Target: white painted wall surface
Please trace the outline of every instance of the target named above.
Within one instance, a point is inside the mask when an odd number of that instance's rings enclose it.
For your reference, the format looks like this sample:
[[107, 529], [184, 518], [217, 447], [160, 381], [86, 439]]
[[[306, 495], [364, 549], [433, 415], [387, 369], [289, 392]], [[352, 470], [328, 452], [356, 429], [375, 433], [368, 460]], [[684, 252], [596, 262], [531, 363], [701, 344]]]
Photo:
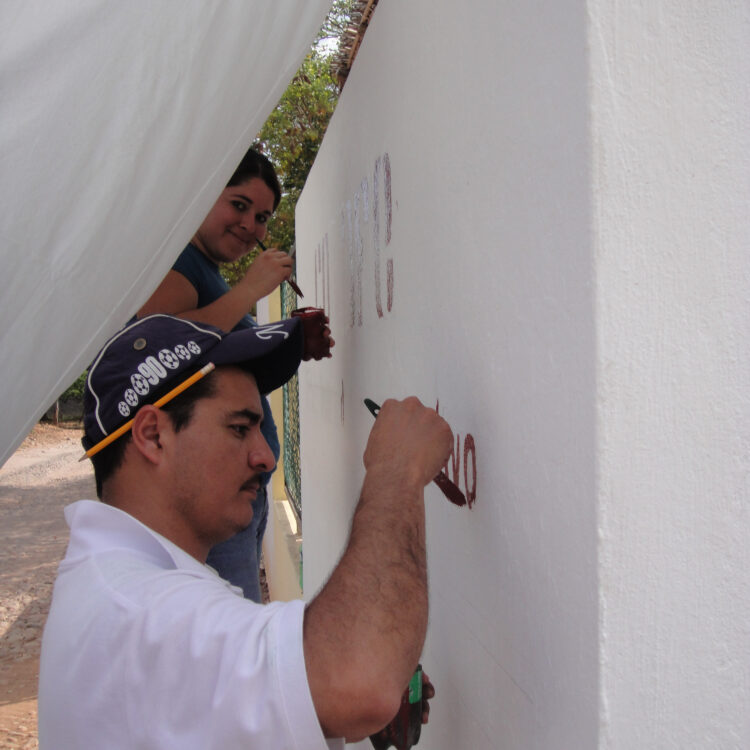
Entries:
[[594, 213], [593, 232], [596, 262], [597, 388], [600, 523], [601, 685], [601, 747], [622, 750], [637, 748], [750, 749], [750, 212], [750, 2], [679, 2], [651, 3], [590, 2], [590, 26]]
[[[748, 62], [747, 5], [662, 2], [650, 9], [606, 3], [465, 3], [381, 0], [297, 210], [298, 277], [308, 303], [327, 307], [337, 343], [332, 360], [302, 368], [300, 377], [305, 596], [312, 597], [343, 549], [363, 473], [361, 457], [372, 420], [361, 399], [415, 394], [440, 409], [459, 437], [459, 486], [477, 485], [473, 510], [451, 507], [434, 486], [426, 490], [431, 611], [423, 664], [438, 690], [420, 748], [538, 749], [750, 747], [747, 472], [750, 437], [748, 344]], [[474, 439], [477, 471], [463, 472], [466, 436]], [[385, 157], [390, 164], [392, 221], [387, 243]], [[387, 262], [392, 261], [393, 299], [387, 308]]]

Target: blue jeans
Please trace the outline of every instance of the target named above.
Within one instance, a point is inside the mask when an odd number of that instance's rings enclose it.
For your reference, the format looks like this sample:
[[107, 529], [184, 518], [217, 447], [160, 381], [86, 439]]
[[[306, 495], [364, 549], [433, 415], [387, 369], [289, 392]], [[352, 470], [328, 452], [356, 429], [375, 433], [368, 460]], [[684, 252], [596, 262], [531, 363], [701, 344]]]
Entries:
[[214, 546], [210, 551], [206, 563], [218, 571], [221, 577], [242, 589], [245, 597], [261, 604], [261, 594], [259, 574], [259, 566], [262, 548], [262, 541], [267, 522], [268, 507], [267, 488], [263, 487], [252, 504], [253, 510], [253, 518], [250, 526], [229, 539]]

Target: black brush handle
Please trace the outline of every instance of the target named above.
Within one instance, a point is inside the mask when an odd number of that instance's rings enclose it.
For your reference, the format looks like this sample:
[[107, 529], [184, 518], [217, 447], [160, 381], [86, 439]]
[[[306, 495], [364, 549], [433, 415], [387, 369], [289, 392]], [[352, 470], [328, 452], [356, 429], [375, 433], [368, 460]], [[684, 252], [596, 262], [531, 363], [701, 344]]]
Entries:
[[[440, 471], [436, 477], [432, 480], [440, 489], [448, 500], [452, 503], [458, 506], [462, 506], [466, 505], [466, 498], [459, 488], [453, 483], [443, 471]], [[364, 404], [375, 418], [380, 410], [379, 405], [371, 399], [365, 397]]]

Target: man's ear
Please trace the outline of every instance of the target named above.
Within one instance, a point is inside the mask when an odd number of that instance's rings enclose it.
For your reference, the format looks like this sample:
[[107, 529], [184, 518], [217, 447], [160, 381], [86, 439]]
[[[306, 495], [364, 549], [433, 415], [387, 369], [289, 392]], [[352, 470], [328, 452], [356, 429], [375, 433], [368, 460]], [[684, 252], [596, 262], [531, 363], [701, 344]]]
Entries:
[[140, 408], [134, 418], [131, 430], [133, 445], [146, 460], [155, 464], [160, 463], [163, 456], [163, 447], [162, 443], [163, 431], [168, 428], [166, 424], [169, 420], [169, 416], [150, 404]]

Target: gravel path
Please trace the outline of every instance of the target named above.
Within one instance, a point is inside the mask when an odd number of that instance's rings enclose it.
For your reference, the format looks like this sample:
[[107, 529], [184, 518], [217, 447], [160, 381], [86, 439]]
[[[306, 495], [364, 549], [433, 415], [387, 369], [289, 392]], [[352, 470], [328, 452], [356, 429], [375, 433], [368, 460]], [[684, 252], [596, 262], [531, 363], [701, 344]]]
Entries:
[[36, 703], [39, 655], [42, 633], [58, 563], [65, 551], [68, 535], [62, 512], [64, 505], [84, 497], [95, 498], [93, 474], [90, 462], [77, 462], [81, 454], [80, 430], [38, 424], [0, 471], [0, 514], [3, 542], [0, 548], [0, 748], [31, 750], [38, 747], [37, 738]]

